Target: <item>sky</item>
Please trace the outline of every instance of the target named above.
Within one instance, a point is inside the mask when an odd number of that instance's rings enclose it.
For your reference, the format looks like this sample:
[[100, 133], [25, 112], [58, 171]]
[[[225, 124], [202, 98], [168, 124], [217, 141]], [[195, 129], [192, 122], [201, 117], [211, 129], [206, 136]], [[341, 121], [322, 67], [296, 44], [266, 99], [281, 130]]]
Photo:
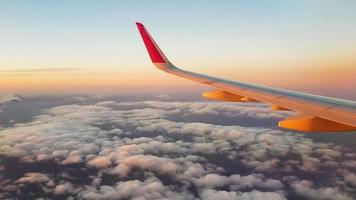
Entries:
[[201, 89], [199, 85], [164, 73], [154, 69], [135, 26], [136, 21], [144, 23], [151, 34], [169, 59], [178, 66], [193, 71], [234, 80], [244, 81], [338, 97], [356, 99], [354, 86], [356, 82], [356, 23], [356, 2], [344, 0], [287, 1], [283, 0], [269, 1], [195, 1], [99, 1], [85, 0], [69, 1], [11, 0], [13, 1], [0, 1], [0, 93], [41, 94], [78, 93], [102, 93], [162, 91], [183, 91]]

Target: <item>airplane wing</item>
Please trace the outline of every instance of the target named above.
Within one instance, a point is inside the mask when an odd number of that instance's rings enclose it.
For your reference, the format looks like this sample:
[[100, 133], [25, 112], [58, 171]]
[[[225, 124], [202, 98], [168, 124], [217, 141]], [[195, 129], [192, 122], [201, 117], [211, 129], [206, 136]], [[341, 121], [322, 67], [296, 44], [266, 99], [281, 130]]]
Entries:
[[195, 81], [215, 88], [214, 91], [202, 93], [202, 96], [213, 99], [218, 100], [237, 102], [263, 102], [271, 105], [273, 110], [288, 110], [295, 111], [297, 115], [284, 119], [278, 123], [279, 127], [294, 130], [308, 132], [325, 132], [352, 131], [356, 131], [356, 102], [354, 101], [340, 99], [310, 94], [288, 90], [270, 87], [261, 85], [227, 80], [192, 72], [181, 69], [175, 66], [168, 60], [146, 29], [142, 23], [136, 23], [137, 26], [153, 64], [159, 69], [171, 74]]

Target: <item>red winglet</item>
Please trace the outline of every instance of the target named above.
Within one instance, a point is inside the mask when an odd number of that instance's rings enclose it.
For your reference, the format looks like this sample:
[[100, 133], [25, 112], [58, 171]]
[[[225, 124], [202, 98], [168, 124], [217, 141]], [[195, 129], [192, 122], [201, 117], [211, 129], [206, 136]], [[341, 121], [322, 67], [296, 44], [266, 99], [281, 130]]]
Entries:
[[147, 50], [151, 59], [153, 63], [168, 63], [168, 61], [160, 50], [145, 28], [143, 24], [137, 22], [136, 24], [138, 29], [140, 33]]

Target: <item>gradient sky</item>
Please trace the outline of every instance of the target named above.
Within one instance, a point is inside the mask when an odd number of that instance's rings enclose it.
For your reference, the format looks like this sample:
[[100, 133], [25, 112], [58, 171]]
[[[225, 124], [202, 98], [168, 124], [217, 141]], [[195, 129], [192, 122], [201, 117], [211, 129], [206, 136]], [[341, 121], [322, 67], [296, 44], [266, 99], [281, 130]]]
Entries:
[[313, 92], [325, 95], [355, 99], [356, 71], [356, 1], [347, 0], [335, 1], [328, 0], [300, 1], [277, 0], [273, 1], [213, 1], [105, 1], [81, 0], [71, 1], [9, 0], [0, 2], [0, 93], [32, 93], [103, 92], [164, 90], [198, 87], [195, 83], [165, 74], [153, 68], [134, 23], [138, 21], [143, 22], [169, 59], [177, 65], [193, 71], [231, 79], [265, 84], [279, 87]]

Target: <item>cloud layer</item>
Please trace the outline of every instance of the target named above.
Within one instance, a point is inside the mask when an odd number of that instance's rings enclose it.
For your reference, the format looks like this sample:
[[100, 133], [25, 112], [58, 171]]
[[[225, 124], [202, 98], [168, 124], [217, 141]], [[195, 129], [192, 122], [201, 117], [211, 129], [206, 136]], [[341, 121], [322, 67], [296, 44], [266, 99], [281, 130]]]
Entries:
[[[125, 102], [105, 101], [87, 105], [67, 105], [54, 107], [33, 118], [32, 122], [17, 124], [8, 128], [2, 128], [0, 132], [0, 198], [18, 198], [28, 199], [42, 197], [46, 198], [113, 199], [241, 199], [245, 200], [272, 199], [353, 199], [356, 194], [356, 156], [352, 149], [329, 143], [316, 142], [298, 133], [279, 130], [269, 124], [291, 114], [287, 112], [271, 112], [268, 107], [258, 104], [215, 103], [207, 102], [169, 102], [155, 101]], [[261, 121], [261, 126], [257, 127], [243, 121]]]

